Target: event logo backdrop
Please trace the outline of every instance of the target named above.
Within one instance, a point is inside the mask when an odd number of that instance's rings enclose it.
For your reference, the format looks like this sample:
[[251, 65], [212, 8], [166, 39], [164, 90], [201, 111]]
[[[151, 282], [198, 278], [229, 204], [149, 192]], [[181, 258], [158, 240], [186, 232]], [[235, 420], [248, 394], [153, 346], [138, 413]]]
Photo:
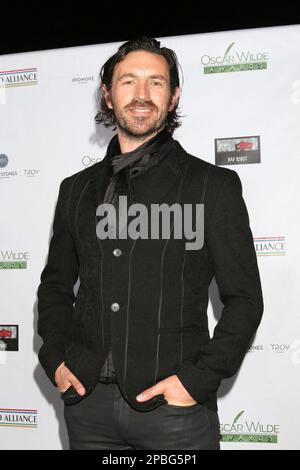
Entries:
[[[300, 87], [300, 25], [161, 38], [162, 44], [175, 50], [183, 71], [184, 79], [180, 108], [183, 124], [173, 135], [188, 152], [217, 165], [225, 165], [239, 173], [243, 186], [243, 193], [248, 209], [261, 276], [265, 308], [263, 320], [238, 374], [222, 383], [218, 399], [223, 449], [300, 449], [298, 426], [300, 418], [300, 299], [299, 290], [300, 270], [299, 255]], [[0, 448], [5, 449], [59, 449], [68, 447], [63, 415], [63, 405], [58, 392], [50, 383], [38, 362], [37, 353], [42, 343], [36, 332], [36, 292], [47, 255], [55, 206], [60, 180], [92, 165], [103, 158], [112, 133], [93, 121], [99, 105], [96, 101], [100, 67], [121, 43], [106, 44], [22, 53], [0, 56], [0, 198], [1, 202], [0, 269], [1, 306], [0, 313], [0, 366], [1, 380], [0, 403]], [[209, 309], [209, 326], [212, 333], [222, 306], [213, 301], [217, 287], [212, 282]]]

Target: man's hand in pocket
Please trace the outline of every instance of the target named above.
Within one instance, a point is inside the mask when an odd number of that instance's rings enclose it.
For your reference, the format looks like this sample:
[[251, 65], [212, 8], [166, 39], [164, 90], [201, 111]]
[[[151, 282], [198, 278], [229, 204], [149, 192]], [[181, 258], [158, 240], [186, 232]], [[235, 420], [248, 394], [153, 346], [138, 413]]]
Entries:
[[62, 362], [55, 372], [55, 381], [60, 392], [62, 393], [66, 392], [68, 388], [72, 385], [76, 391], [79, 395], [84, 395], [86, 392], [84, 387], [81, 383], [65, 364], [66, 363]]

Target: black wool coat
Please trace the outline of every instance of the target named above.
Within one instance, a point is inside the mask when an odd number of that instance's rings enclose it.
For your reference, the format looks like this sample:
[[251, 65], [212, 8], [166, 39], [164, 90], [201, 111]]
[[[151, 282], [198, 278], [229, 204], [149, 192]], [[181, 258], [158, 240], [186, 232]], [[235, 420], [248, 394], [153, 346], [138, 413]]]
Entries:
[[[82, 397], [71, 387], [60, 395], [66, 404], [77, 403], [93, 391], [110, 345], [119, 386], [125, 399], [137, 410], [147, 411], [167, 403], [163, 396], [157, 395], [146, 402], [137, 402], [136, 397], [139, 393], [175, 373], [192, 397], [200, 404], [217, 410], [216, 394], [221, 380], [235, 374], [240, 366], [254, 334], [261, 320], [263, 309], [262, 290], [247, 209], [243, 198], [240, 178], [234, 170], [216, 166], [187, 153], [177, 140], [171, 139], [169, 154], [156, 166], [133, 180], [136, 201], [150, 208], [150, 204], [204, 204], [204, 244], [200, 250], [185, 250], [185, 239], [98, 239], [96, 232], [97, 218], [96, 209], [101, 204], [109, 179], [109, 162], [107, 157], [92, 166], [64, 179], [61, 183], [55, 213], [47, 263], [42, 272], [38, 293], [38, 332], [43, 341], [39, 354], [39, 361], [53, 384], [56, 369], [63, 361], [85, 386], [87, 394]], [[223, 306], [222, 315], [214, 330], [213, 337], [209, 335], [207, 313], [209, 284], [215, 276]], [[74, 286], [79, 277], [81, 283], [76, 296]], [[113, 255], [116, 248], [121, 249], [121, 256]], [[116, 303], [120, 306], [117, 311], [111, 306]]]

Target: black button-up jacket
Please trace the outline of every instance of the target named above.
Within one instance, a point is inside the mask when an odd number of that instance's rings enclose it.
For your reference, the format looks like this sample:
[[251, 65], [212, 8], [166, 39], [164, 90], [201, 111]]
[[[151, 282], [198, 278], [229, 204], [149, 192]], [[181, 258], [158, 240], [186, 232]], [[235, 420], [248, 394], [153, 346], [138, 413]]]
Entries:
[[[44, 341], [39, 353], [39, 359], [53, 385], [56, 369], [63, 361], [85, 386], [88, 395], [94, 388], [110, 347], [119, 385], [124, 396], [135, 409], [148, 411], [167, 402], [158, 395], [145, 402], [135, 401], [138, 393], [171, 375], [176, 374], [190, 394], [197, 402], [212, 409], [217, 409], [216, 393], [222, 379], [232, 376], [238, 369], [262, 317], [263, 302], [256, 256], [247, 210], [243, 199], [241, 182], [235, 171], [213, 165], [187, 153], [177, 140], [171, 139], [169, 154], [156, 166], [133, 180], [136, 202], [145, 204], [150, 209], [151, 203], [204, 204], [204, 246], [198, 250], [185, 250], [185, 239], [150, 239], [100, 240], [96, 233], [97, 218], [96, 209], [101, 204], [109, 179], [108, 158], [63, 180], [60, 187], [47, 263], [41, 275], [41, 282], [38, 289], [38, 332]], [[221, 300], [224, 307], [211, 339], [209, 333], [207, 316], [208, 288], [215, 275]], [[71, 386], [62, 396], [66, 404], [75, 403], [83, 399]], [[79, 276], [80, 284], [76, 297], [73, 288]], [[113, 254], [116, 248], [121, 250], [120, 257]]]

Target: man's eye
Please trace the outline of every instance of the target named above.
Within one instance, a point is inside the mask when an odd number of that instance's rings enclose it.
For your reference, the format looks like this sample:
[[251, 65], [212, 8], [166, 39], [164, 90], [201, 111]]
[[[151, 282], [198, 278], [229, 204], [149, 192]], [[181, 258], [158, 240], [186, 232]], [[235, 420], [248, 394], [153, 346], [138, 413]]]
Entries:
[[123, 84], [131, 84], [133, 81], [132, 80], [130, 81], [123, 82]]
[[162, 83], [160, 82], [151, 82], [156, 86], [162, 86]]

